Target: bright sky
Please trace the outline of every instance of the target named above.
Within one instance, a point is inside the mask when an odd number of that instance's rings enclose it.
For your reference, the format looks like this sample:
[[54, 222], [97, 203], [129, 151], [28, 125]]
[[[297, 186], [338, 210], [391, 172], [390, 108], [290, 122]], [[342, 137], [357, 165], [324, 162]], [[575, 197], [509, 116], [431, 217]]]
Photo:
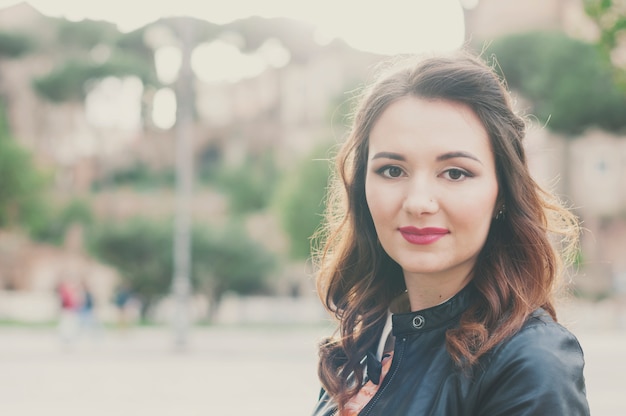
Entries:
[[[28, 2], [44, 14], [78, 20], [85, 18], [115, 22], [121, 30], [132, 30], [164, 16], [187, 15], [205, 19], [215, 23], [223, 23], [253, 15], [268, 17], [285, 16], [313, 23], [325, 36], [340, 37], [357, 49], [386, 54], [420, 52], [425, 50], [457, 48], [463, 41], [464, 35], [463, 13], [460, 4], [470, 5], [478, 0], [395, 0], [375, 1], [351, 0], [321, 0], [302, 2], [290, 0], [232, 0], [224, 1], [210, 0], [206, 1], [190, 0], [161, 1], [117, 0], [29, 0]], [[20, 2], [20, 0], [0, 0], [0, 7]]]

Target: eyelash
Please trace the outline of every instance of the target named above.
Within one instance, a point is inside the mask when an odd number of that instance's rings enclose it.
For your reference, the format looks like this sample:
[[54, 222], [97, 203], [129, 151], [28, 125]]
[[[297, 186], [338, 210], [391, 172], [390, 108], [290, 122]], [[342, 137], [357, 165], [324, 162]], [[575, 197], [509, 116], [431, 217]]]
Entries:
[[[389, 165], [379, 168], [376, 173], [388, 179], [394, 179], [402, 176], [404, 173], [403, 169], [397, 166], [393, 165]], [[456, 182], [464, 180], [464, 179], [474, 177], [472, 173], [460, 168], [451, 168], [446, 170], [441, 174], [448, 175], [452, 172], [459, 172], [462, 176], [461, 178], [455, 179], [449, 177], [446, 179]], [[398, 169], [401, 174], [397, 176], [393, 176], [389, 175], [389, 169]]]
[[444, 171], [443, 174], [448, 174], [448, 176], [450, 172], [457, 172], [459, 173], [464, 177], [457, 179], [450, 178], [448, 179], [456, 182], [475, 176], [473, 174], [463, 169], [457, 168], [451, 168]]
[[[403, 169], [397, 166], [393, 165], [389, 165], [381, 167], [377, 171], [376, 169], [376, 173], [386, 178], [390, 179], [394, 179], [399, 177], [404, 173]], [[387, 173], [391, 169], [398, 169], [401, 173], [401, 175], [397, 176], [391, 176]]]

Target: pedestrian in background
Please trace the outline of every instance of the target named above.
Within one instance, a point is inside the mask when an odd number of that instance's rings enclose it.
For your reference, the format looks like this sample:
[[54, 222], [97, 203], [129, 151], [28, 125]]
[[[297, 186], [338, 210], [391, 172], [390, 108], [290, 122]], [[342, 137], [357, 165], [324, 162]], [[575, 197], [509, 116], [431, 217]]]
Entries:
[[331, 187], [317, 279], [318, 291], [324, 305], [338, 320], [338, 332], [320, 344], [319, 374], [323, 387], [314, 415], [413, 415], [589, 415], [583, 372], [583, 353], [575, 336], [557, 322], [553, 296], [563, 272], [564, 262], [576, 247], [579, 229], [576, 218], [535, 182], [529, 171], [524, 150], [525, 122], [513, 110], [510, 97], [501, 79], [481, 59], [459, 53], [397, 63], [365, 92], [355, 114], [351, 133], [337, 155], [335, 182]]
[[86, 280], [82, 280], [80, 285], [81, 295], [81, 302], [78, 309], [79, 313], [80, 328], [83, 333], [94, 339], [100, 335], [100, 323], [97, 314], [96, 303], [92, 289]]
[[59, 301], [60, 311], [58, 326], [59, 335], [63, 343], [68, 344], [72, 342], [77, 336], [79, 329], [79, 311], [81, 303], [81, 295], [77, 286], [71, 279], [61, 279], [58, 284], [57, 289], [57, 293]]
[[126, 331], [131, 323], [136, 323], [140, 310], [140, 305], [138, 300], [126, 282], [122, 282], [116, 290], [115, 292], [113, 301], [117, 309], [117, 326], [119, 330]]

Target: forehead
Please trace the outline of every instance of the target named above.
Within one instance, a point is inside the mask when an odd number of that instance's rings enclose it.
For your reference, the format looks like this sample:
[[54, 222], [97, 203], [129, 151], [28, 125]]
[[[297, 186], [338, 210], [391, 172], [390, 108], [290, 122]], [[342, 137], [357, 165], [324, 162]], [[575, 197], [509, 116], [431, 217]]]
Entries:
[[421, 154], [427, 151], [469, 151], [478, 154], [484, 158], [493, 159], [493, 154], [488, 133], [481, 121], [470, 107], [461, 103], [444, 100], [434, 100], [408, 96], [395, 101], [387, 107], [373, 124], [369, 137], [369, 151], [393, 151], [405, 153], [417, 152]]

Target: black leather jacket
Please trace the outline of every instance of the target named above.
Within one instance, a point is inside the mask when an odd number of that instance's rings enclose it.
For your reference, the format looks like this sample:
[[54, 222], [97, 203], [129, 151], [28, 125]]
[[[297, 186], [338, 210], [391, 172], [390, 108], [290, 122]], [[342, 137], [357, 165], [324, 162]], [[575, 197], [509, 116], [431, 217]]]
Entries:
[[[378, 391], [359, 415], [383, 416], [480, 416], [512, 416], [531, 415], [568, 416], [589, 415], [583, 372], [584, 361], [582, 351], [575, 336], [558, 324], [542, 309], [535, 311], [519, 332], [490, 351], [468, 372], [457, 369], [445, 348], [445, 332], [458, 324], [460, 315], [471, 303], [473, 289], [471, 284], [444, 304], [421, 311], [393, 315], [393, 333], [396, 338], [392, 364]], [[336, 405], [323, 391], [313, 416], [327, 416], [336, 414]]]

